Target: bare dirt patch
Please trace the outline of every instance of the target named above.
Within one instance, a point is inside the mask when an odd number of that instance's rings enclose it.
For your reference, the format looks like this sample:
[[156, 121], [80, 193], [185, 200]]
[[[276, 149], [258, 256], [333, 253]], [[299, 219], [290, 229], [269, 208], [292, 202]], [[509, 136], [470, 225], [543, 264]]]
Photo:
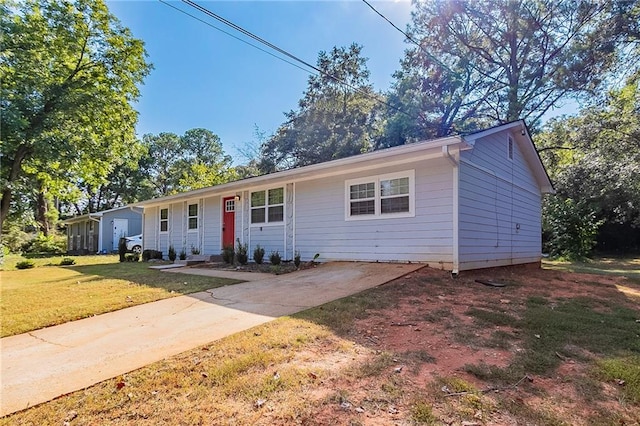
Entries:
[[[388, 364], [372, 377], [348, 377], [334, 384], [349, 405], [327, 404], [315, 417], [317, 424], [333, 421], [342, 424], [364, 424], [368, 425], [417, 423], [436, 424], [566, 424], [571, 425], [604, 424], [640, 424], [640, 407], [620, 396], [620, 383], [602, 380], [594, 374], [594, 362], [599, 357], [578, 346], [567, 345], [555, 353], [559, 365], [540, 372], [532, 372], [514, 367], [518, 356], [530, 350], [528, 340], [545, 340], [546, 335], [522, 336], [522, 327], [517, 327], [531, 301], [546, 300], [552, 309], [567, 301], [586, 299], [595, 312], [605, 312], [622, 307], [634, 310], [639, 318], [637, 292], [639, 285], [620, 277], [569, 273], [529, 267], [512, 267], [470, 272], [453, 279], [447, 272], [426, 268], [384, 286], [380, 290], [392, 303], [383, 308], [368, 309], [363, 317], [356, 320], [344, 337], [389, 358]], [[469, 365], [488, 370], [499, 368], [500, 374], [485, 378]], [[476, 281], [492, 281], [507, 285], [501, 288], [483, 285]], [[421, 413], [417, 408], [422, 403], [431, 409]]]

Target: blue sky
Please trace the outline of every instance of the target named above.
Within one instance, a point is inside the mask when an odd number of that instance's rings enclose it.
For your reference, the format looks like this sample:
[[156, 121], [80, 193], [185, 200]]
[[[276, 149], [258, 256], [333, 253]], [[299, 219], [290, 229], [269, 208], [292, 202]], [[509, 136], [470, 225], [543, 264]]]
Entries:
[[[284, 121], [284, 112], [295, 108], [305, 89], [309, 74], [214, 29], [158, 1], [140, 1], [120, 0], [107, 2], [111, 12], [138, 38], [144, 40], [150, 61], [155, 67], [141, 88], [142, 96], [136, 108], [140, 113], [137, 131], [139, 136], [148, 133], [173, 132], [179, 134], [196, 127], [206, 128], [219, 135], [226, 151], [239, 163], [244, 162], [237, 149], [254, 140], [254, 125], [270, 134]], [[314, 65], [319, 51], [327, 51], [336, 46], [347, 46], [354, 42], [363, 45], [373, 85], [380, 90], [388, 89], [406, 46], [403, 36], [360, 1], [198, 1], [199, 4]], [[410, 19], [410, 2], [375, 1], [372, 5], [403, 30]], [[171, 6], [184, 10], [238, 37], [243, 37], [238, 33], [181, 2], [171, 1]]]

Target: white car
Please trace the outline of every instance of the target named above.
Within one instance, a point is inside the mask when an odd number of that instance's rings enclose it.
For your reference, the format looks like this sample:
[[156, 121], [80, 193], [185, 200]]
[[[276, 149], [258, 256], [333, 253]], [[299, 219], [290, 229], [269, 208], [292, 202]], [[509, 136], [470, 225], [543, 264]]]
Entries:
[[133, 236], [125, 237], [127, 250], [128, 251], [138, 254], [142, 254], [142, 234], [138, 234]]

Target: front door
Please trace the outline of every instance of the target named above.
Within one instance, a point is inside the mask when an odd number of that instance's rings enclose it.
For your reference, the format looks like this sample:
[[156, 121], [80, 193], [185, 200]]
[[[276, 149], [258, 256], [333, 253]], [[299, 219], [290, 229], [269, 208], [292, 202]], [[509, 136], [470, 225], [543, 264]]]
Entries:
[[128, 219], [113, 219], [113, 232], [112, 251], [118, 251], [119, 238], [128, 236]]
[[235, 197], [229, 197], [223, 198], [222, 209], [223, 207], [222, 234], [222, 238], [223, 248], [230, 245], [234, 247], [235, 225]]

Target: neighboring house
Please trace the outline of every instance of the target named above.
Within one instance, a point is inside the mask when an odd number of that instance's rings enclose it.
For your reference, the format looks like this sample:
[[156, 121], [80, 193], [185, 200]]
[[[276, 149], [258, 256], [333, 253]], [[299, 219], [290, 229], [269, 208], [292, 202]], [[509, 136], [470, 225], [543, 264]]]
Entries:
[[117, 208], [70, 218], [63, 221], [67, 226], [67, 251], [71, 254], [110, 253], [118, 250], [118, 242], [120, 237], [142, 234], [142, 209], [128, 206]]
[[469, 135], [448, 137], [391, 148], [137, 203], [144, 211], [144, 248], [160, 250], [166, 255], [171, 244], [178, 251], [196, 249], [202, 254], [219, 254], [223, 246], [239, 241], [248, 246], [250, 256], [258, 243], [267, 253], [278, 250], [283, 259], [292, 259], [298, 251], [304, 261], [312, 258], [318, 252], [320, 261], [336, 260], [398, 262], [421, 262], [455, 272], [493, 266], [540, 262], [541, 258], [541, 198], [554, 190], [523, 121], [516, 121]]

